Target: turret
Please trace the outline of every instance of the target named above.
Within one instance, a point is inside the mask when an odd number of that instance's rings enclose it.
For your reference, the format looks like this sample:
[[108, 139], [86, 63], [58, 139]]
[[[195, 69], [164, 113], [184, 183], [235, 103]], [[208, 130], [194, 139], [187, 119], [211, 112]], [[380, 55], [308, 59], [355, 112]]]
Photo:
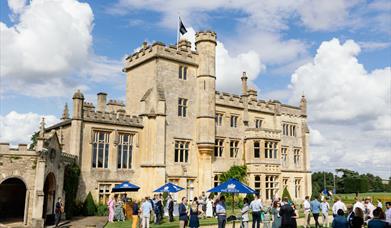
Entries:
[[78, 119], [78, 120], [82, 119], [83, 105], [84, 99], [84, 95], [79, 91], [81, 90], [78, 90], [74, 93], [73, 98], [73, 114], [72, 118], [74, 119]]
[[244, 107], [243, 116], [243, 122], [245, 126], [248, 126], [249, 119], [248, 110], [248, 87], [247, 82], [248, 76], [247, 78], [246, 72], [243, 72], [241, 79], [242, 83], [242, 98]]
[[69, 119], [69, 111], [67, 103], [65, 103], [63, 113], [61, 119], [61, 120], [65, 120]]
[[215, 77], [216, 47], [216, 33], [211, 31], [207, 31], [203, 32], [197, 32], [195, 40], [196, 50], [198, 54], [197, 90], [197, 99], [198, 103], [197, 118], [197, 143], [200, 148], [213, 148], [214, 144], [215, 130], [215, 83], [216, 75]]
[[302, 95], [300, 103], [301, 115], [303, 116], [307, 116], [307, 101], [304, 95]]

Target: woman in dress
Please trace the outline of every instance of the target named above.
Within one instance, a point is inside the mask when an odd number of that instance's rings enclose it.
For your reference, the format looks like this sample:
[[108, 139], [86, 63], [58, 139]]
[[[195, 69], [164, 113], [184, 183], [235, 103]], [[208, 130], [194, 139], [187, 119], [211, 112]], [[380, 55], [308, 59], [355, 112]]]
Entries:
[[199, 213], [197, 201], [194, 200], [191, 205], [190, 212], [190, 216], [189, 227], [192, 228], [198, 228], [199, 226], [199, 219], [198, 217]]
[[206, 217], [210, 218], [213, 217], [213, 202], [212, 198], [209, 197], [207, 200], [206, 205]]
[[270, 224], [272, 219], [271, 212], [271, 204], [270, 200], [267, 200], [265, 205], [262, 210], [263, 214], [263, 218], [262, 221], [264, 225], [264, 228], [270, 228]]
[[115, 196], [116, 204], [115, 202], [115, 207], [114, 216], [117, 221], [125, 221], [125, 218], [123, 210], [123, 203], [120, 199], [119, 200], [117, 196]]
[[273, 206], [271, 210], [271, 213], [273, 217], [272, 228], [280, 228], [281, 226], [281, 218], [279, 214], [280, 208], [281, 206], [279, 201], [274, 201], [273, 204]]
[[108, 208], [109, 212], [108, 220], [109, 222], [113, 222], [114, 218], [114, 208], [115, 202], [113, 198], [111, 196], [109, 200], [107, 203]]

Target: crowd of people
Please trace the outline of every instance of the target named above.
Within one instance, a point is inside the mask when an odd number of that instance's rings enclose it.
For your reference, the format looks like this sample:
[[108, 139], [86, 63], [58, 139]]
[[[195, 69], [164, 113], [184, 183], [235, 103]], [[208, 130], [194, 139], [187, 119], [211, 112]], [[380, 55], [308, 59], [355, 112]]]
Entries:
[[[281, 199], [276, 197], [272, 200], [268, 200], [263, 203], [258, 194], [255, 194], [254, 199], [250, 201], [248, 198], [244, 198], [239, 215], [232, 215], [227, 217], [227, 212], [225, 199], [225, 195], [218, 195], [207, 197], [204, 191], [200, 197], [196, 197], [189, 202], [187, 197], [183, 197], [179, 203], [177, 204], [170, 194], [164, 200], [162, 194], [156, 194], [152, 197], [145, 197], [141, 202], [133, 201], [125, 196], [120, 197], [116, 195], [108, 201], [109, 215], [109, 222], [118, 221], [123, 221], [126, 219], [132, 219], [132, 228], [140, 227], [143, 228], [149, 228], [150, 223], [161, 224], [165, 214], [168, 218], [169, 223], [174, 221], [174, 208], [177, 208], [175, 213], [179, 220], [179, 227], [182, 228], [188, 227], [192, 228], [200, 227], [200, 218], [217, 218], [218, 228], [224, 228], [227, 221], [235, 220], [240, 221], [240, 228], [248, 228], [250, 220], [250, 212], [252, 219], [252, 228], [259, 228], [261, 224], [266, 228], [296, 228], [299, 215], [297, 206], [286, 198]], [[311, 201], [309, 196], [306, 196], [301, 207], [304, 213], [304, 228], [310, 228], [312, 217], [314, 221], [315, 228], [321, 227], [346, 228], [360, 228], [366, 226], [369, 228], [382, 228], [391, 227], [391, 202], [385, 202], [386, 211], [383, 211], [383, 205], [381, 201], [377, 202], [376, 206], [372, 203], [371, 198], [366, 198], [362, 200], [356, 197], [356, 202], [352, 205], [346, 206], [339, 197], [334, 197], [334, 202], [331, 208], [327, 197], [315, 198]], [[333, 218], [331, 224], [329, 220], [329, 213], [332, 213]], [[319, 217], [322, 220], [320, 224]]]

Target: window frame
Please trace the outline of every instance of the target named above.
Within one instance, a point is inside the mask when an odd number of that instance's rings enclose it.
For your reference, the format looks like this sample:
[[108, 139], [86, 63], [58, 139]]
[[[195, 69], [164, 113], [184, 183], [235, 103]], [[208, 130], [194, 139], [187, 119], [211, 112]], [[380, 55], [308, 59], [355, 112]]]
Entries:
[[175, 140], [174, 145], [174, 163], [181, 164], [188, 164], [189, 162], [190, 144], [190, 142], [188, 141], [179, 140]]
[[[92, 148], [92, 152], [91, 157], [92, 155], [91, 162], [91, 168], [96, 169], [108, 169], [109, 167], [110, 147], [110, 137], [111, 131], [105, 130], [95, 129], [93, 130], [92, 131], [92, 144], [91, 142]], [[99, 158], [100, 150], [99, 152], [100, 147], [103, 143], [102, 154], [102, 165], [100, 168], [99, 163]], [[101, 139], [100, 138], [100, 134], [103, 134], [103, 140]]]
[[237, 115], [231, 115], [230, 118], [230, 127], [233, 128], [237, 128], [238, 126], [238, 122], [239, 116]]
[[183, 118], [187, 117], [187, 111], [188, 103], [188, 99], [179, 97], [178, 100], [178, 117], [182, 117]]
[[[133, 153], [134, 145], [134, 141], [135, 133], [121, 132], [119, 133], [118, 134], [117, 153], [117, 169], [124, 170], [134, 169], [133, 168], [133, 162], [134, 158]], [[124, 162], [123, 158], [124, 150], [123, 150], [125, 145], [127, 149], [126, 151], [127, 155], [126, 163], [127, 161], [126, 168], [123, 163]], [[128, 136], [129, 137], [127, 143], [123, 143], [124, 136]], [[120, 152], [120, 148], [121, 146], [121, 150]]]
[[239, 140], [230, 140], [230, 158], [237, 158], [237, 156], [239, 153]]
[[215, 143], [214, 156], [217, 157], [223, 157], [224, 151], [224, 139], [217, 138], [216, 140], [215, 138]]
[[[253, 143], [253, 154], [254, 158], [258, 159], [261, 158], [261, 141], [259, 140], [254, 140]], [[254, 156], [256, 155], [256, 150], [258, 153], [257, 152], [258, 156]], [[257, 142], [258, 146], [256, 147], [255, 145]]]

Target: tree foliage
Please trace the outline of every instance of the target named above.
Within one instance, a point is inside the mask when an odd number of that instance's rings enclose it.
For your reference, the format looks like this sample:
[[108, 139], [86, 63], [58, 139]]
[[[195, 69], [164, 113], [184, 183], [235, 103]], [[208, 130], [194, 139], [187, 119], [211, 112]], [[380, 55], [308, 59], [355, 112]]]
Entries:
[[37, 142], [37, 138], [39, 134], [39, 131], [35, 132], [32, 134], [30, 141], [31, 139], [31, 142], [29, 146], [30, 151], [31, 150], [35, 149]]
[[221, 182], [224, 182], [230, 179], [230, 178], [234, 178], [244, 183], [247, 183], [246, 177], [247, 175], [247, 166], [243, 165], [244, 166], [240, 166], [234, 165], [235, 166], [231, 166], [231, 168], [227, 171], [221, 174], [220, 179]]
[[[364, 174], [360, 174], [357, 172], [347, 169], [336, 169], [336, 173], [339, 174], [335, 176], [335, 184], [337, 193], [349, 193], [376, 192], [391, 191], [391, 184], [383, 184], [381, 177], [368, 173]], [[316, 195], [324, 189], [331, 190], [334, 188], [334, 174], [330, 172], [316, 172], [312, 174], [312, 188], [313, 190], [312, 195]]]

